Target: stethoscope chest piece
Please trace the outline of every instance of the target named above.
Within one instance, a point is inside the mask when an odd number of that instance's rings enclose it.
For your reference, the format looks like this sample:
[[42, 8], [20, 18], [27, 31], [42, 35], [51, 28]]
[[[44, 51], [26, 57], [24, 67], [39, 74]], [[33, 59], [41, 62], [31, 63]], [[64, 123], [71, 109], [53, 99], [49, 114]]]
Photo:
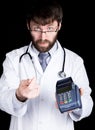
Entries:
[[58, 74], [61, 78], [65, 78], [66, 77], [66, 73], [62, 71], [61, 70]]

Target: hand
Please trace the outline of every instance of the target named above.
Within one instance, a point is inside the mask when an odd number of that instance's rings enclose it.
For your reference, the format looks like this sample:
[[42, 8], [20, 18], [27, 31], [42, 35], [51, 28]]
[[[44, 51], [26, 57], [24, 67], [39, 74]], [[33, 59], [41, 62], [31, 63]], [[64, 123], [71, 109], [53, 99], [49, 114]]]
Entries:
[[38, 96], [39, 96], [39, 92], [40, 86], [36, 83], [36, 79], [34, 78], [32, 79], [22, 80], [20, 83], [20, 84], [17, 90], [16, 91], [16, 96], [18, 100], [23, 102], [24, 101], [28, 99], [35, 98]]

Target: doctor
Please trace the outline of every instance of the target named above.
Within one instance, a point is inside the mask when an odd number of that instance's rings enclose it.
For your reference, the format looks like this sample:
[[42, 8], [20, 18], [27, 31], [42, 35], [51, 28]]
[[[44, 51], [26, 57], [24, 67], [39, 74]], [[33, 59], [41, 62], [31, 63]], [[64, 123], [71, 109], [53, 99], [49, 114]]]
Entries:
[[[29, 45], [14, 50], [6, 54], [5, 60], [3, 64], [3, 73], [0, 79], [0, 109], [6, 112], [11, 115], [11, 119], [10, 126], [9, 130], [67, 130], [74, 130], [74, 122], [80, 121], [82, 119], [87, 117], [91, 114], [93, 106], [93, 101], [91, 97], [91, 89], [89, 85], [89, 81], [87, 75], [84, 65], [83, 59], [78, 55], [71, 51], [65, 48], [63, 49], [57, 38], [58, 33], [61, 28], [62, 19], [63, 15], [61, 6], [57, 3], [50, 2], [50, 3], [45, 0], [41, 5], [37, 4], [36, 6], [31, 7], [31, 10], [27, 16], [27, 27], [31, 35], [32, 39]], [[60, 112], [56, 105], [55, 90], [56, 92], [56, 82], [64, 77], [60, 76], [59, 73], [62, 69], [62, 65], [67, 78], [68, 77], [72, 77], [73, 81], [77, 84], [80, 89], [82, 94], [81, 93], [82, 108], [73, 110], [69, 112], [60, 113]], [[49, 53], [47, 60], [47, 67], [43, 71], [40, 61], [43, 62], [39, 58], [39, 52], [45, 53]]]

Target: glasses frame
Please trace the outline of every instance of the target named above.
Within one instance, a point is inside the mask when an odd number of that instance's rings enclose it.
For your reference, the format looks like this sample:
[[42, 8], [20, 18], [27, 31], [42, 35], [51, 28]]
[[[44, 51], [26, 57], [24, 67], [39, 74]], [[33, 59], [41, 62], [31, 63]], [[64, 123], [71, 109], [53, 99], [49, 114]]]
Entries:
[[51, 33], [58, 32], [59, 28], [59, 26], [57, 26], [57, 28], [53, 31], [46, 31], [33, 29], [29, 29], [30, 32], [41, 33], [42, 34], [43, 33], [47, 34], [45, 33]]

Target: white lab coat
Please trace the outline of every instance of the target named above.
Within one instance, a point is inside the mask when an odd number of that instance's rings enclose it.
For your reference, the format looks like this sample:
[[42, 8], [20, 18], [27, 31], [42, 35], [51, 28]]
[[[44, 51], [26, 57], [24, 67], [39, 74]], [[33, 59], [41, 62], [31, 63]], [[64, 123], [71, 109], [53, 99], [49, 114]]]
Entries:
[[[64, 55], [62, 47], [61, 47], [59, 42], [57, 41], [58, 45], [58, 49], [57, 50], [50, 61], [44, 73], [43, 72], [39, 62], [38, 59], [37, 55], [32, 51], [31, 50], [31, 46], [32, 42], [31, 41], [30, 46], [28, 51], [32, 57], [32, 61], [28, 55], [23, 56], [22, 60], [21, 58], [21, 63], [19, 63], [19, 59], [22, 54], [26, 52], [27, 46], [12, 51], [6, 54], [6, 58], [3, 64], [3, 73], [0, 80], [0, 109], [12, 115], [11, 116], [10, 130], [63, 130], [74, 130], [73, 121], [78, 121], [90, 115], [92, 110], [93, 104], [93, 102], [91, 96], [90, 97], [91, 92], [91, 88], [89, 87], [89, 83], [84, 65], [82, 58], [76, 54], [65, 48], [66, 54], [65, 68], [65, 72], [67, 77], [71, 76], [73, 80], [78, 86], [78, 87], [82, 87], [84, 90], [84, 94], [81, 98], [82, 102], [82, 109], [79, 109], [75, 110], [71, 113], [66, 112], [62, 114], [60, 112], [55, 106], [55, 92], [56, 84], [57, 80], [62, 79], [58, 76], [58, 72], [62, 69], [63, 59], [63, 55]], [[21, 102], [16, 99], [15, 92], [18, 86], [19, 86], [20, 80], [29, 78], [33, 78], [35, 75], [37, 79], [37, 81], [40, 85], [40, 96], [34, 99], [30, 99], [25, 102]]]

